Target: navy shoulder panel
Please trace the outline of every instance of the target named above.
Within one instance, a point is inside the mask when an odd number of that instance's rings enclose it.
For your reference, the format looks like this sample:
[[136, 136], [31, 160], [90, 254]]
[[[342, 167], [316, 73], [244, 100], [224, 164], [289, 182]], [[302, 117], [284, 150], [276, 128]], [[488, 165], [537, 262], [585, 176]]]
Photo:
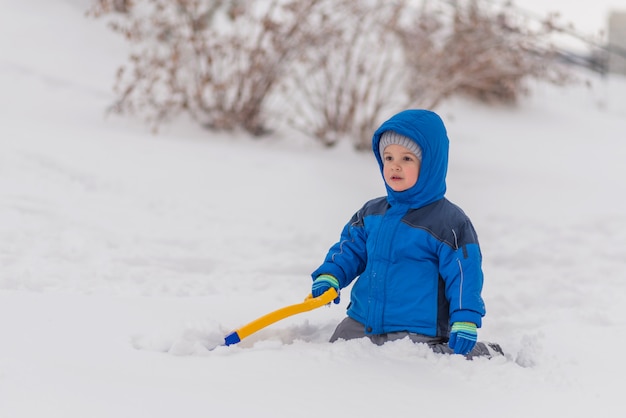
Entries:
[[380, 197], [371, 200], [366, 203], [361, 210], [362, 216], [364, 217], [372, 215], [382, 215], [386, 212], [390, 205], [389, 204], [386, 197]]
[[403, 219], [403, 222], [414, 228], [424, 229], [438, 240], [445, 243], [453, 248], [457, 249], [469, 244], [478, 244], [477, 236], [474, 228], [470, 220], [464, 212], [460, 208], [444, 198], [421, 208], [409, 210]]
[[386, 197], [380, 197], [371, 200], [365, 203], [363, 207], [355, 213], [349, 223], [350, 225], [355, 226], [363, 226], [365, 217], [373, 215], [383, 215], [389, 207]]

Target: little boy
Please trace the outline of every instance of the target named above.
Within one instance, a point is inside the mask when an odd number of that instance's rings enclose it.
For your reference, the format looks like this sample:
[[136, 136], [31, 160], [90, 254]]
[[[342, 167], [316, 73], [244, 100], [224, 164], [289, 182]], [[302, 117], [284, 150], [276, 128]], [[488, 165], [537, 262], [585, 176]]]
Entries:
[[482, 257], [474, 227], [463, 211], [445, 198], [449, 142], [444, 124], [438, 115], [428, 110], [404, 110], [383, 123], [373, 135], [373, 150], [385, 182], [387, 196], [368, 201], [352, 218], [344, 228], [339, 241], [331, 247], [322, 265], [312, 273], [312, 296], [317, 297], [332, 287], [338, 291], [354, 282], [345, 319], [338, 326], [329, 341], [367, 337], [376, 344], [407, 337], [416, 342], [428, 344], [435, 352], [464, 355], [468, 358], [491, 355], [489, 348], [501, 353], [501, 349], [495, 344], [477, 343], [477, 331], [485, 314], [485, 307], [481, 295], [483, 283]]

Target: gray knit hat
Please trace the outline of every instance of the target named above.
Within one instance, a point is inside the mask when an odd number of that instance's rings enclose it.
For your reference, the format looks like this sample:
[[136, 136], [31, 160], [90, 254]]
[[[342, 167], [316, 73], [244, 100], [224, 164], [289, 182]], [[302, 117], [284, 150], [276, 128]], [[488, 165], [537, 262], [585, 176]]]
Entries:
[[384, 153], [384, 149], [388, 146], [394, 144], [400, 145], [406, 148], [410, 151], [421, 161], [422, 155], [421, 149], [417, 143], [411, 139], [405, 136], [399, 134], [393, 131], [386, 131], [381, 134], [379, 145], [379, 152], [381, 159]]

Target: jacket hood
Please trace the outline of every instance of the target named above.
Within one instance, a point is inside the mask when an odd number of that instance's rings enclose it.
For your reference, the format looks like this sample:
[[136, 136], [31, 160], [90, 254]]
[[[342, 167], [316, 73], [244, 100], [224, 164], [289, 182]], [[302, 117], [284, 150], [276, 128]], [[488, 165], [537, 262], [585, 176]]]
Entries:
[[383, 172], [383, 162], [379, 150], [380, 138], [383, 132], [390, 130], [410, 138], [418, 144], [422, 150], [422, 161], [418, 180], [414, 186], [407, 190], [400, 192], [394, 191], [385, 183], [389, 203], [393, 205], [395, 203], [407, 204], [414, 208], [418, 208], [427, 205], [443, 198], [446, 191], [446, 179], [448, 163], [449, 141], [444, 123], [436, 113], [426, 110], [413, 109], [400, 112], [383, 123], [374, 133], [372, 143], [373, 151], [378, 163], [382, 176]]

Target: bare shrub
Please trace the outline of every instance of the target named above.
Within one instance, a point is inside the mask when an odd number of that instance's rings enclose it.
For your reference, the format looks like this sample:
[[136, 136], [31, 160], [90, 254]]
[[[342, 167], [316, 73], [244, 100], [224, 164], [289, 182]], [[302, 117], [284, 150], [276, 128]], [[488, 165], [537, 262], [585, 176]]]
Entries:
[[410, 74], [409, 93], [415, 106], [433, 108], [452, 95], [465, 94], [485, 102], [514, 103], [527, 92], [524, 82], [529, 78], [533, 78], [561, 84], [571, 80], [567, 70], [557, 63], [555, 51], [548, 41], [550, 35], [556, 31], [552, 15], [536, 27], [510, 9], [511, 5], [506, 4], [497, 9], [490, 3], [473, 0], [464, 2], [453, 2], [455, 6], [444, 5], [434, 8], [427, 5], [414, 14], [412, 19], [391, 29], [397, 34], [405, 54]]
[[324, 34], [324, 49], [305, 48], [298, 62], [292, 63], [291, 69], [282, 80], [280, 92], [289, 106], [281, 113], [293, 127], [312, 136], [327, 146], [333, 146], [343, 138], [352, 138], [357, 149], [369, 148], [371, 134], [385, 112], [393, 112], [407, 103], [403, 88], [404, 65], [398, 49], [394, 44], [393, 34], [387, 30], [404, 8], [404, 2], [372, 1], [328, 0], [316, 12], [319, 32]]
[[[250, 8], [237, 1], [164, 0], [136, 1], [125, 22], [113, 21], [111, 27], [135, 44], [135, 51], [130, 58], [130, 65], [121, 67], [118, 73], [115, 89], [120, 97], [111, 110], [121, 113], [140, 113], [154, 127], [184, 111], [189, 113], [203, 125], [211, 128], [231, 130], [240, 127], [254, 135], [262, 135], [266, 130], [264, 119], [264, 103], [269, 93], [282, 75], [285, 66], [299, 52], [301, 45], [315, 45], [316, 31], [308, 32], [307, 17], [318, 0], [256, 2]], [[94, 9], [93, 14], [97, 16], [103, 11]]]

